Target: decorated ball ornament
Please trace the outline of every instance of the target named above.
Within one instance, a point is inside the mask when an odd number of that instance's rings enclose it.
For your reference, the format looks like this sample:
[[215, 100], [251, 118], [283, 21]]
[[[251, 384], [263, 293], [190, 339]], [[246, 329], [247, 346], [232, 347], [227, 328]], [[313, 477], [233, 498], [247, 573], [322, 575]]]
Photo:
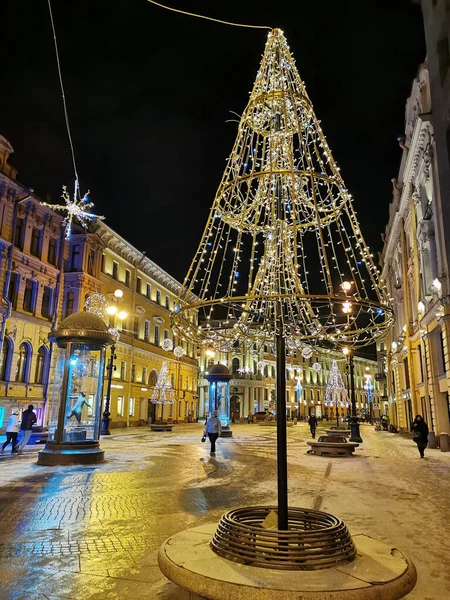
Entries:
[[262, 361], [258, 361], [257, 364], [257, 370], [261, 372], [263, 372], [266, 366], [266, 362]]
[[85, 301], [84, 308], [86, 312], [92, 313], [96, 315], [106, 321], [107, 315], [108, 301], [105, 295], [98, 293], [92, 293]]
[[173, 347], [173, 343], [171, 339], [167, 338], [163, 340], [162, 344], [162, 348], [166, 351], [172, 351]]
[[312, 369], [316, 371], [317, 372], [319, 372], [321, 369], [321, 365], [317, 362], [312, 365]]
[[184, 357], [185, 352], [184, 348], [180, 346], [176, 346], [173, 351], [174, 355], [178, 358], [181, 358], [183, 355]]
[[303, 358], [308, 359], [313, 355], [313, 351], [311, 347], [307, 346], [306, 346], [302, 349], [301, 353]]

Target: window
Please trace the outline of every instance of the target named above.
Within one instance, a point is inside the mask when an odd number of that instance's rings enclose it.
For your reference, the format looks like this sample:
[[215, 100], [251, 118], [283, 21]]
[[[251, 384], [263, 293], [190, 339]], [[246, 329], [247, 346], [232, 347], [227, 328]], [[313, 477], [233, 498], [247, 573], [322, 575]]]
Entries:
[[137, 277], [136, 280], [136, 292], [141, 293], [141, 286], [142, 282], [140, 277]]
[[126, 269], [125, 272], [125, 285], [129, 287], [130, 286], [131, 276], [131, 271], [128, 269]]
[[149, 300], [151, 297], [151, 285], [147, 283], [146, 286], [146, 296]]
[[150, 374], [149, 380], [149, 384], [151, 387], [155, 387], [157, 382], [157, 374], [155, 370], [152, 370]]
[[169, 296], [166, 296], [165, 299], [165, 305], [167, 309], [170, 309], [170, 300]]
[[23, 304], [23, 308], [25, 312], [33, 313], [35, 308], [34, 303], [35, 305], [35, 293], [36, 283], [31, 280], [32, 279], [27, 279], [24, 293]]
[[41, 254], [40, 242], [41, 238], [41, 232], [42, 231], [37, 228], [33, 227], [32, 232], [30, 250], [31, 255], [35, 256], [39, 258], [40, 258]]
[[20, 279], [20, 275], [16, 273], [11, 273], [8, 292], [8, 298], [11, 302], [13, 309], [17, 309], [18, 291]]
[[167, 339], [169, 339], [169, 331], [165, 329], [164, 332], [164, 337], [165, 341]]
[[124, 402], [124, 397], [122, 396], [118, 396], [117, 403], [117, 415], [118, 417], [122, 417], [123, 416]]
[[137, 337], [139, 334], [140, 326], [139, 321], [139, 317], [135, 316], [137, 317], [134, 317], [134, 332]]
[[159, 326], [155, 326], [154, 331], [154, 344], [158, 346], [159, 346], [160, 340], [160, 328]]
[[115, 261], [113, 261], [112, 268], [112, 275], [113, 279], [118, 280], [119, 270], [119, 263], [118, 263]]
[[134, 382], [135, 382], [136, 370], [136, 365], [132, 364], [131, 371], [131, 381]]
[[73, 313], [74, 302], [74, 298], [75, 298], [74, 292], [68, 292], [66, 296], [66, 299], [64, 309], [64, 318], [65, 318]]
[[161, 304], [161, 292], [162, 291], [158, 290], [156, 292], [156, 302], [159, 304]]
[[77, 271], [81, 270], [81, 246], [79, 244], [72, 246], [71, 259], [69, 271]]
[[105, 270], [105, 266], [106, 258], [105, 254], [102, 253], [101, 260], [101, 270], [104, 274]]
[[142, 383], [146, 384], [147, 382], [147, 367], [143, 367], [142, 374], [142, 380], [141, 378]]
[[232, 374], [234, 375], [237, 373], [240, 366], [240, 363], [238, 358], [233, 358], [232, 361]]
[[44, 318], [50, 318], [51, 316], [51, 308], [52, 292], [52, 288], [48, 287], [49, 286], [44, 286], [44, 290], [43, 294], [42, 299], [41, 313]]
[[94, 250], [90, 249], [89, 248], [88, 255], [87, 272], [93, 277], [95, 273], [94, 269], [95, 265], [95, 254]]
[[8, 381], [10, 376], [10, 372], [12, 355], [13, 347], [11, 342], [9, 338], [5, 337], [3, 342], [2, 351], [0, 373], [0, 379], [3, 381]]
[[29, 344], [24, 342], [20, 345], [19, 350], [19, 354], [17, 370], [16, 377], [16, 382], [26, 382], [28, 381], [30, 362], [31, 364], [31, 348]]
[[125, 361], [121, 361], [120, 372], [120, 378], [123, 382], [125, 380], [126, 376], [126, 363]]
[[130, 396], [129, 405], [129, 417], [134, 416], [135, 408], [135, 398], [131, 397]]
[[35, 375], [35, 383], [42, 384], [46, 381], [43, 380], [46, 379], [46, 371], [45, 373], [46, 368], [47, 350], [43, 345], [38, 350], [37, 357]]
[[145, 320], [144, 323], [144, 340], [145, 342], [149, 342], [150, 338], [150, 322], [147, 320]]
[[23, 250], [24, 237], [25, 227], [25, 219], [23, 218], [17, 218], [15, 231], [14, 236], [14, 244], [19, 250]]
[[48, 244], [48, 250], [47, 259], [48, 263], [54, 266], [56, 266], [56, 239], [52, 237], [49, 237]]

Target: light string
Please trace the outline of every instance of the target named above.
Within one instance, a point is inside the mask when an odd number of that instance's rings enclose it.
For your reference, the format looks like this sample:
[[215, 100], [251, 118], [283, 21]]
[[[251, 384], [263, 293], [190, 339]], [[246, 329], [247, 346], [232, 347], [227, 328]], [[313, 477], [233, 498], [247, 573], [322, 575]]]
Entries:
[[78, 182], [79, 180], [76, 163], [73, 143], [71, 133], [67, 108], [60, 61], [55, 27], [51, 5], [51, 0], [48, 0], [48, 5], [53, 36], [55, 51], [57, 66], [58, 74], [62, 96], [63, 106], [66, 128], [70, 146], [73, 165], [74, 169], [75, 178]]
[[167, 6], [163, 4], [157, 2], [153, 0], [147, 0], [148, 2], [166, 10], [185, 15], [215, 22], [222, 24], [239, 27], [257, 29], [263, 29], [272, 30], [273, 28], [268, 26], [260, 25], [252, 25], [236, 23], [223, 20], [182, 10]]

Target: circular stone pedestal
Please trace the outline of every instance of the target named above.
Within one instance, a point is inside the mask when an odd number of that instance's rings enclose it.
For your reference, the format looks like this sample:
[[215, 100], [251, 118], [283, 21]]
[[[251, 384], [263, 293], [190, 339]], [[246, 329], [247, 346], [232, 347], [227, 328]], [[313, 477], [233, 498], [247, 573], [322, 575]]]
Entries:
[[191, 600], [356, 600], [396, 600], [402, 598], [414, 588], [417, 578], [414, 564], [399, 550], [385, 543], [361, 534], [352, 536], [358, 555], [353, 562], [315, 571], [289, 571], [247, 566], [222, 558], [210, 549], [210, 542], [217, 526], [210, 524], [184, 531], [169, 538], [160, 548], [158, 555], [158, 563], [163, 575], [186, 591], [181, 597]]
[[39, 452], [37, 464], [45, 466], [72, 465], [87, 465], [98, 464], [104, 462], [104, 450], [101, 449], [98, 442], [74, 443], [73, 444], [67, 443], [58, 444], [55, 442], [47, 442], [45, 448]]

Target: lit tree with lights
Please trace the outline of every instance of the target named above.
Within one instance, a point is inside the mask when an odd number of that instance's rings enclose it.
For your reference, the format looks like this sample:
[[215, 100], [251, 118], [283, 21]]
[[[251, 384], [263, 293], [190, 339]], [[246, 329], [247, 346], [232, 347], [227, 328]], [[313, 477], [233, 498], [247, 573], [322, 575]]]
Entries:
[[166, 362], [164, 361], [161, 368], [154, 390], [150, 399], [153, 404], [162, 404], [161, 415], [161, 422], [163, 422], [164, 404], [173, 404], [175, 400], [174, 391], [170, 382], [168, 368]]
[[339, 414], [338, 409], [339, 405], [344, 406], [348, 406], [349, 401], [346, 389], [340, 372], [338, 368], [336, 360], [332, 360], [332, 364], [326, 388], [325, 390], [324, 401], [327, 406], [336, 406], [336, 425], [339, 426]]
[[[183, 284], [173, 324], [181, 338], [199, 344], [207, 344], [226, 352], [235, 344], [273, 343], [275, 337], [277, 356], [277, 395], [278, 505], [279, 529], [287, 529], [286, 394], [285, 344], [302, 351], [303, 357], [312, 352], [311, 346], [327, 346], [331, 348], [364, 346], [385, 333], [393, 320], [387, 291], [378, 284], [378, 270], [363, 238], [350, 195], [340, 174], [282, 32], [277, 29], [270, 32], [261, 64], [249, 101], [239, 122], [237, 137], [215, 197], [202, 239]], [[193, 310], [199, 313], [199, 326], [192, 319]]]

